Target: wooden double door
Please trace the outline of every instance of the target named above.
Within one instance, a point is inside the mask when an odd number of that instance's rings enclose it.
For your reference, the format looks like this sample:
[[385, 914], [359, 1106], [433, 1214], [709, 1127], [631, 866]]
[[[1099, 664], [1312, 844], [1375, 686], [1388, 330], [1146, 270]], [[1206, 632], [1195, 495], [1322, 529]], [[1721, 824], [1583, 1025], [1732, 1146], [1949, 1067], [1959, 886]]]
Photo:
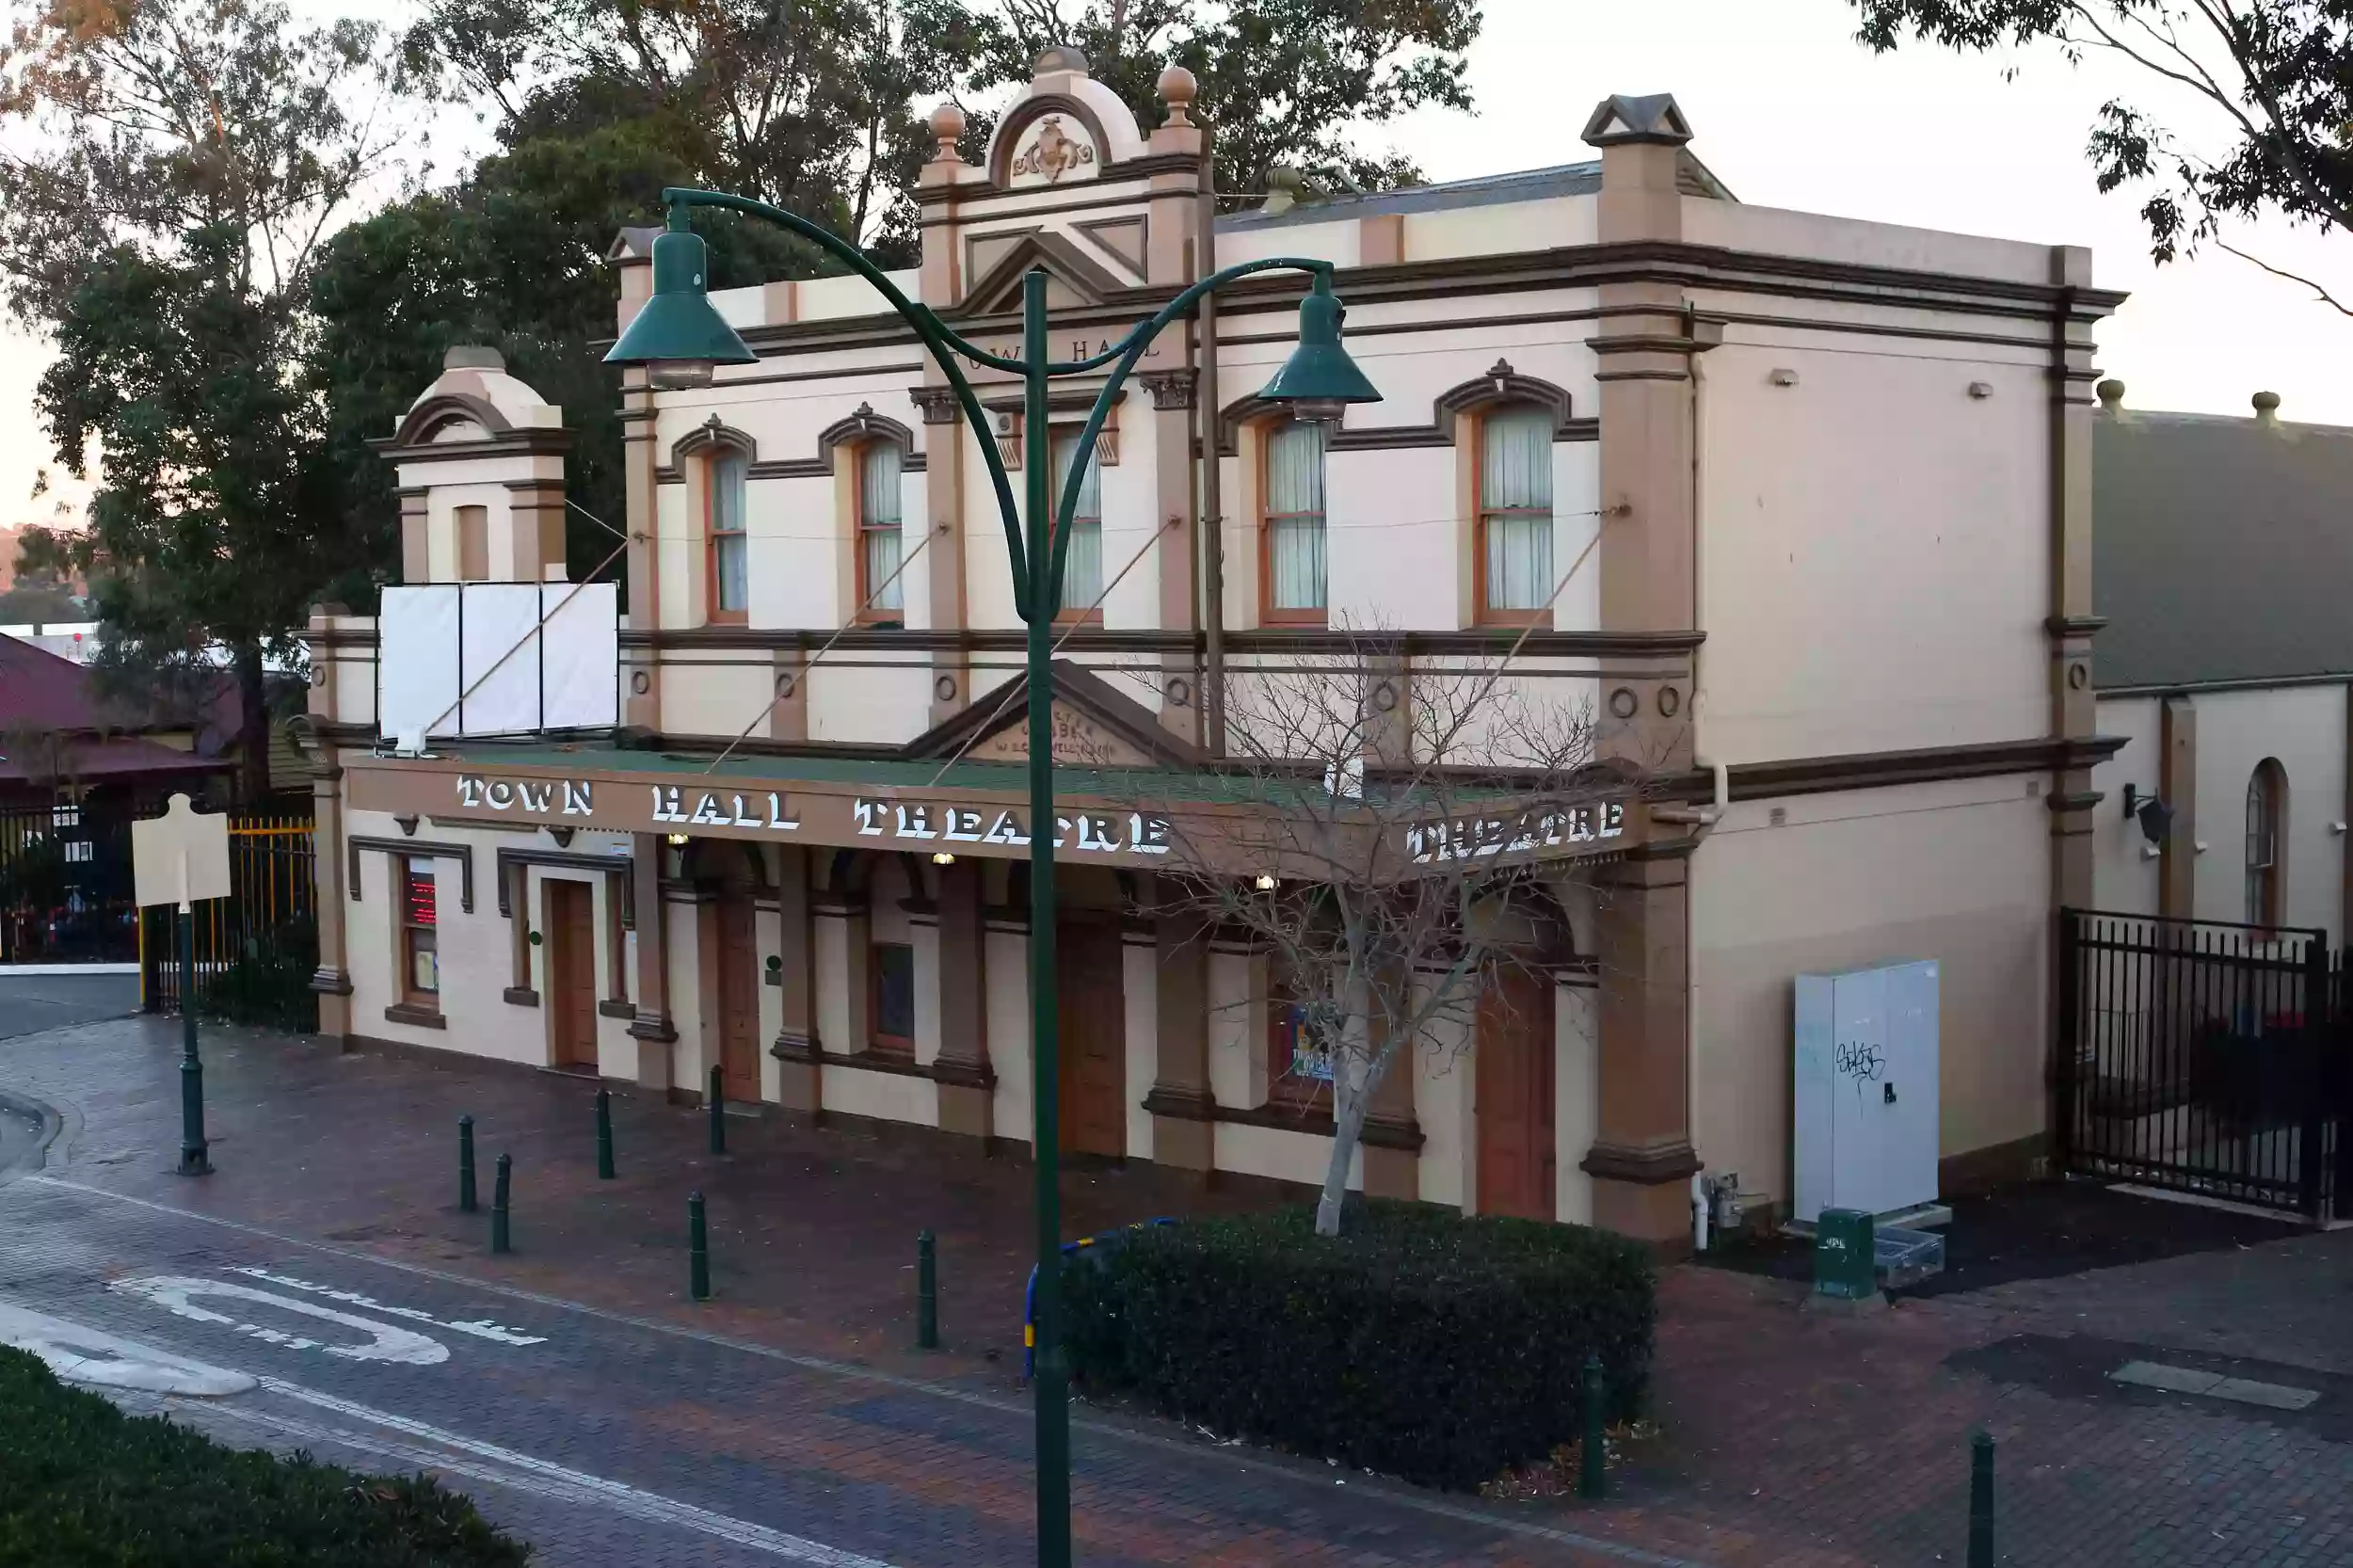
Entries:
[[753, 1104], [760, 1100], [760, 967], [756, 937], [755, 905], [749, 889], [730, 889], [717, 901], [714, 922], [716, 940], [716, 1005], [722, 1077], [727, 1099]]
[[1511, 968], [1490, 981], [1478, 1008], [1475, 1080], [1477, 1210], [1549, 1221], [1557, 1218], [1554, 988], [1548, 976]]
[[1125, 1010], [1122, 941], [1116, 920], [1105, 916], [1087, 922], [1061, 921], [1057, 928], [1057, 999], [1060, 1104], [1059, 1147], [1065, 1152], [1119, 1158], [1126, 1153]]

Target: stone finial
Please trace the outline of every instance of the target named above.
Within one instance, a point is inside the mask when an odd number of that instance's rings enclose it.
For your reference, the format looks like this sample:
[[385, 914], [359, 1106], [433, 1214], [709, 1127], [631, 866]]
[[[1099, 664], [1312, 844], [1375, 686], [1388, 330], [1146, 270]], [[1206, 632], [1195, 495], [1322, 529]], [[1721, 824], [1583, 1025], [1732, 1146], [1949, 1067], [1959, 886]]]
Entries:
[[1180, 65], [1172, 63], [1161, 72], [1156, 83], [1157, 93], [1168, 105], [1167, 126], [1191, 126], [1190, 110], [1199, 89], [1194, 74]]
[[1269, 189], [1260, 210], [1268, 216], [1279, 216], [1291, 210], [1307, 192], [1307, 184], [1303, 172], [1285, 165], [1276, 165], [1270, 168], [1267, 177]]
[[958, 142], [968, 124], [967, 117], [961, 107], [952, 101], [941, 103], [928, 117], [927, 125], [936, 141], [935, 160], [944, 162], [961, 162]]
[[2107, 378], [2096, 383], [2095, 393], [2104, 412], [2114, 412], [2121, 410], [2126, 392], [2125, 384], [2121, 379]]
[[1085, 55], [1074, 46], [1059, 43], [1047, 47], [1039, 56], [1033, 68], [1033, 78], [1058, 72], [1072, 72], [1083, 75], [1090, 72], [1090, 64]]
[[452, 345], [445, 350], [442, 364], [443, 371], [471, 370], [503, 372], [505, 368], [503, 357], [496, 348], [480, 345]]
[[2271, 425], [2278, 424], [2278, 411], [2281, 400], [2278, 393], [2266, 391], [2255, 392], [2250, 400], [2254, 412], [2256, 423], [2263, 425]]

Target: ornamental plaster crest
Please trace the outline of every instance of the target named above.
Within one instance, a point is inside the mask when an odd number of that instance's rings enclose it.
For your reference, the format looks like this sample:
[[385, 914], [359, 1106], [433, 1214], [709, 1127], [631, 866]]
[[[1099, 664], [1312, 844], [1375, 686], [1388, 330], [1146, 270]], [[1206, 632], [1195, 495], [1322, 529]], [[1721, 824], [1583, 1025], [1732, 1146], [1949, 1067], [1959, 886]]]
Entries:
[[1059, 184], [1066, 175], [1075, 174], [1090, 177], [1095, 173], [1098, 156], [1088, 131], [1080, 125], [1075, 137], [1065, 126], [1065, 116], [1050, 112], [1040, 117], [1032, 129], [1025, 133], [1010, 164], [1009, 171], [1013, 184]]

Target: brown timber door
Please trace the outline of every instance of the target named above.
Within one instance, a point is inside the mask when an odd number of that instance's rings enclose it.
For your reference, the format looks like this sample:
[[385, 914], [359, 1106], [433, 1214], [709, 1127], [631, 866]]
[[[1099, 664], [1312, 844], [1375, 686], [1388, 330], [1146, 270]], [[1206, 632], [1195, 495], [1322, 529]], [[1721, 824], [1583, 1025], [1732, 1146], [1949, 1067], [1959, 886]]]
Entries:
[[1553, 988], [1546, 977], [1512, 968], [1494, 978], [1480, 999], [1476, 1055], [1477, 1206], [1479, 1212], [1547, 1220], [1556, 1218], [1555, 1092]]
[[721, 1066], [727, 1098], [754, 1103], [760, 1099], [759, 1066], [759, 973], [753, 904], [749, 895], [729, 890], [717, 904], [718, 952], [717, 971]]
[[559, 1068], [593, 1071], [598, 1069], [594, 923], [592, 887], [584, 882], [550, 878], [543, 883], [547, 904], [547, 980], [553, 1041], [553, 1064]]
[[1124, 991], [1121, 938], [1115, 922], [1104, 919], [1094, 923], [1059, 925], [1057, 961], [1061, 1106], [1060, 1147], [1065, 1151], [1121, 1158], [1125, 1151]]

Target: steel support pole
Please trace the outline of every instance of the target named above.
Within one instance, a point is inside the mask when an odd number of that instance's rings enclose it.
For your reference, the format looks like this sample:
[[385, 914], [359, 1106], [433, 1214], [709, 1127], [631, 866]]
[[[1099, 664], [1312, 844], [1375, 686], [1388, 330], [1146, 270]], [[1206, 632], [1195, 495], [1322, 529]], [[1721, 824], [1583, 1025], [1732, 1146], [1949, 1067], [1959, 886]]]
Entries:
[[1068, 1379], [1060, 1324], [1059, 1073], [1054, 841], [1056, 837], [1051, 723], [1051, 632], [1060, 596], [1054, 537], [1052, 455], [1049, 426], [1047, 275], [1033, 269], [1024, 278], [1024, 464], [1028, 560], [1026, 666], [1031, 835], [1030, 969], [1037, 1272], [1033, 1378], [1039, 1568], [1070, 1568]]
[[178, 1172], [184, 1176], [211, 1174], [204, 1124], [202, 1073], [198, 1040], [193, 916], [190, 908], [183, 903], [177, 917], [179, 957], [179, 998], [183, 1030], [184, 1053], [181, 1067], [183, 1132]]

